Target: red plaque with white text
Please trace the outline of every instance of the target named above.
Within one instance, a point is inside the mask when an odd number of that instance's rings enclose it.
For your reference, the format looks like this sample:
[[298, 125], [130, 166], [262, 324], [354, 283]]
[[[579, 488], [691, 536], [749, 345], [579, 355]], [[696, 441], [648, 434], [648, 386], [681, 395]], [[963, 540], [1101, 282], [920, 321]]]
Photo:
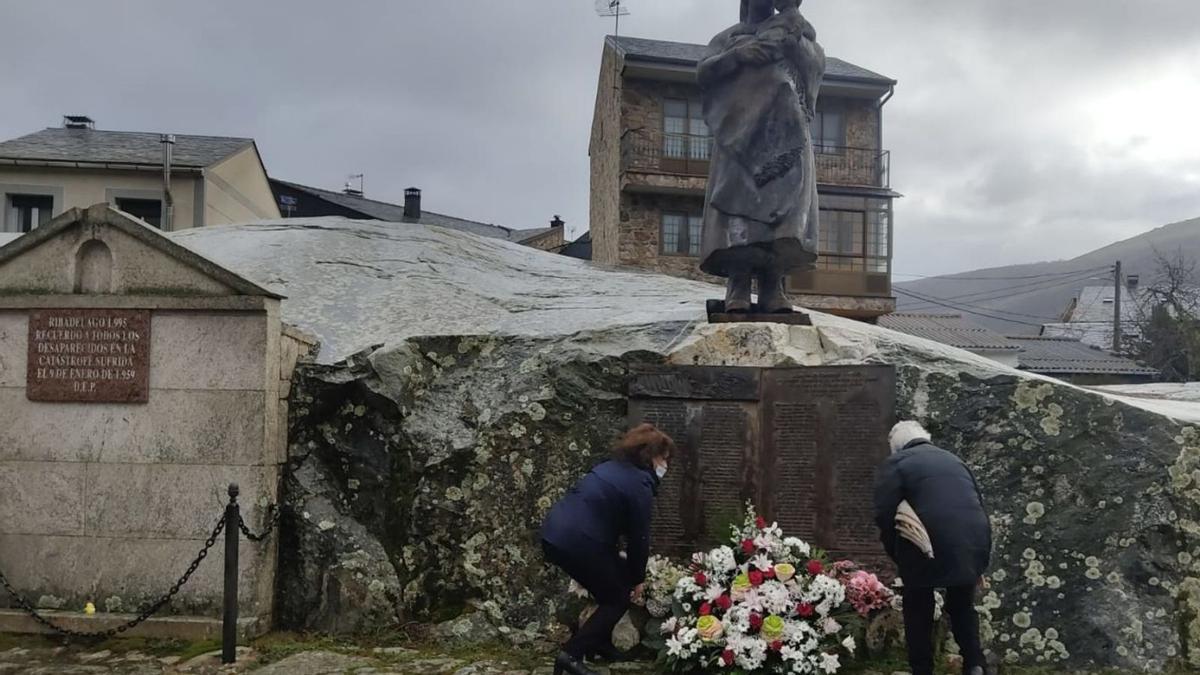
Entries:
[[101, 403], [146, 403], [149, 397], [150, 310], [112, 309], [44, 309], [31, 311], [29, 317], [27, 396], [30, 401]]

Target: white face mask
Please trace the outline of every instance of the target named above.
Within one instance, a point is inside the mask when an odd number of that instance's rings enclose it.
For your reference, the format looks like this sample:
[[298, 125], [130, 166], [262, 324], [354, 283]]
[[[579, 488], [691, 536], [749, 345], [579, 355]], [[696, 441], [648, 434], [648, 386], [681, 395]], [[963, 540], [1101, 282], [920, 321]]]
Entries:
[[664, 463], [664, 465], [657, 465], [655, 468], [655, 472], [657, 476], [660, 480], [664, 478], [667, 472], [667, 467]]

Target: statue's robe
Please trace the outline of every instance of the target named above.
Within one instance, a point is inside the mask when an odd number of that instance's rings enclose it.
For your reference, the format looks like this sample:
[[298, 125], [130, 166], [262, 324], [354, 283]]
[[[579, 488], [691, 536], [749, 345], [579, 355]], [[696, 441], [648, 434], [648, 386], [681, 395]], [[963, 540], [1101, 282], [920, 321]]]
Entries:
[[[811, 267], [817, 255], [819, 222], [815, 164], [811, 126], [825, 61], [823, 51], [815, 41], [799, 34], [796, 19], [806, 25], [798, 15], [777, 15], [755, 26], [740, 23], [716, 36], [710, 44], [705, 59], [728, 59], [729, 74], [701, 79], [705, 118], [714, 140], [704, 215], [700, 265], [702, 270], [722, 277], [736, 270], [786, 272]], [[780, 45], [784, 54], [781, 60], [763, 65], [736, 64], [736, 55], [730, 51], [750, 39]]]

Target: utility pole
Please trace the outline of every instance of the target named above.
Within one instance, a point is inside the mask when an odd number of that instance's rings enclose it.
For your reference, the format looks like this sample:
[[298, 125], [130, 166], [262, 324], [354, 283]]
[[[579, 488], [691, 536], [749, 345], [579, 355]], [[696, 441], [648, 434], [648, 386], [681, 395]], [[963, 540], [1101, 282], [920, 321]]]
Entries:
[[1119, 260], [1115, 263], [1114, 278], [1114, 316], [1112, 350], [1113, 354], [1120, 354], [1121, 350], [1122, 334], [1121, 298], [1122, 294], [1122, 264]]

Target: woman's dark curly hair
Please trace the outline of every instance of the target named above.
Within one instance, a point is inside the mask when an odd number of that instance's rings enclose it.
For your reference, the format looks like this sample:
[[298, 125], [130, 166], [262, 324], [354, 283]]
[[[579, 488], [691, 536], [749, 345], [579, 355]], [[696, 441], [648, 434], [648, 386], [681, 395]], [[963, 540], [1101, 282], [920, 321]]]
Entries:
[[660, 457], [668, 460], [676, 449], [676, 445], [672, 439], [653, 425], [648, 423], [643, 423], [628, 431], [616, 444], [613, 450], [613, 455], [618, 459], [622, 459], [645, 469], [652, 469], [654, 459]]

